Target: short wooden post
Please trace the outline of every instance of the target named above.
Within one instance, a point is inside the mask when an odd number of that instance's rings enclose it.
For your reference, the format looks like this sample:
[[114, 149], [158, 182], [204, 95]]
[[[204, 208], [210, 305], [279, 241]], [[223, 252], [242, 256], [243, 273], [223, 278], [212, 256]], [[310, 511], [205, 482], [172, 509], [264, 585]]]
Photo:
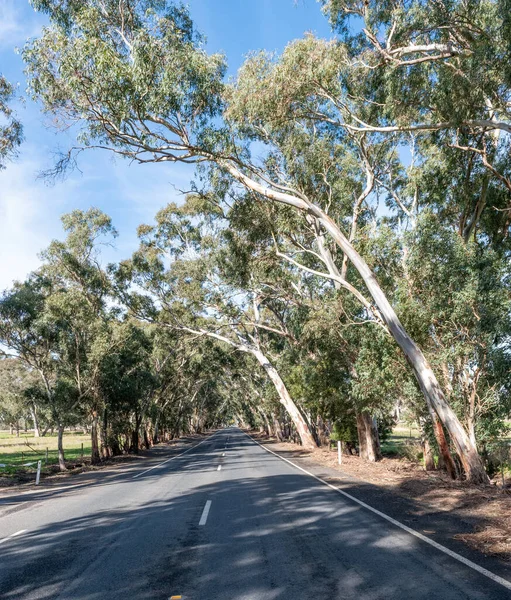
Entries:
[[84, 454], [83, 445], [83, 441], [81, 444], [81, 456], [83, 459]]
[[45, 464], [47, 467], [48, 463], [48, 456], [49, 450], [47, 446], [45, 456]]
[[37, 464], [36, 482], [34, 483], [39, 486], [41, 468], [41, 460], [39, 460]]
[[338, 462], [340, 466], [342, 463], [342, 445], [341, 441], [338, 441], [337, 446], [338, 444]]

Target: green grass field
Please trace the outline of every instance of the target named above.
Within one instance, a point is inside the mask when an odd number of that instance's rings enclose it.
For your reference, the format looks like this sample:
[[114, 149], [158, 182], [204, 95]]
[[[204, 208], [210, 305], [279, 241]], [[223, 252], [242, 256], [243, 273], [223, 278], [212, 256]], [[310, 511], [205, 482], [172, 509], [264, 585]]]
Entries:
[[407, 456], [406, 447], [419, 441], [419, 431], [416, 425], [409, 426], [402, 424], [398, 424], [386, 440], [380, 444], [383, 456]]
[[[21, 471], [31, 471], [37, 469], [37, 461], [41, 459], [43, 468], [46, 466], [46, 451], [48, 448], [48, 466], [58, 463], [57, 436], [48, 434], [43, 437], [35, 438], [32, 433], [20, 433], [19, 438], [4, 431], [0, 431], [0, 466], [0, 474]], [[80, 432], [64, 432], [64, 449], [66, 460], [76, 460], [82, 456], [82, 443], [84, 456], [90, 456], [91, 450], [91, 437]], [[26, 463], [36, 463], [30, 465]]]

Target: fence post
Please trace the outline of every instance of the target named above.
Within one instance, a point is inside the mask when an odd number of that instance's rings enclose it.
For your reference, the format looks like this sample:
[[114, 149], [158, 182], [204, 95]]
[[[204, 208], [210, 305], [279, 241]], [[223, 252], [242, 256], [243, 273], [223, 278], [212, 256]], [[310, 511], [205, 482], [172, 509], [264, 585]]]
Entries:
[[24, 460], [24, 451], [22, 451], [22, 463]]
[[84, 455], [83, 446], [83, 441], [81, 444], [81, 457], [82, 459]]
[[49, 450], [47, 446], [46, 450], [45, 459], [45, 464], [47, 467], [48, 463], [48, 454]]
[[40, 476], [41, 468], [41, 460], [39, 460], [37, 464], [37, 469], [36, 480], [35, 484], [38, 485], [39, 485]]
[[342, 463], [342, 448], [341, 441], [339, 441], [337, 442], [338, 448], [338, 462], [340, 466]]

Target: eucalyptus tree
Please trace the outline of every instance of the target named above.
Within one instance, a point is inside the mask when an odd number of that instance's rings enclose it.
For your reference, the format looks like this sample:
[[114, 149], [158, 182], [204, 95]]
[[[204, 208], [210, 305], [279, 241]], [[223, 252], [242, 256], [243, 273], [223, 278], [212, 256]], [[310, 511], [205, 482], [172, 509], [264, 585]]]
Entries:
[[49, 317], [45, 305], [52, 292], [52, 282], [40, 273], [34, 273], [23, 283], [15, 283], [11, 289], [4, 292], [0, 300], [0, 342], [28, 368], [33, 370], [39, 377], [44, 390], [46, 403], [50, 411], [53, 424], [57, 426], [58, 436], [58, 453], [60, 470], [66, 470], [63, 443], [64, 426], [68, 423], [74, 401], [65, 384], [60, 378], [60, 363], [58, 359], [59, 324]]
[[[364, 164], [364, 142], [389, 136], [395, 145], [409, 131], [434, 132], [441, 145], [445, 141], [474, 156], [500, 185], [509, 189], [505, 148], [509, 129], [509, 68], [504, 59], [509, 27], [504, 0], [485, 3], [452, 1], [447, 7], [434, 2], [384, 3], [333, 0], [325, 4], [340, 37], [329, 42], [309, 36], [290, 44], [278, 60], [262, 54], [249, 58], [233, 87], [223, 84], [224, 58], [206, 53], [186, 11], [167, 1], [101, 0], [76, 1], [34, 0], [35, 7], [49, 12], [53, 25], [24, 50], [32, 91], [63, 124], [79, 124], [81, 146], [70, 151], [57, 166], [57, 171], [74, 160], [83, 147], [104, 147], [140, 162], [208, 162], [213, 165], [213, 179], [223, 176], [267, 201], [285, 204], [316, 220], [321, 231], [326, 232], [345, 256], [337, 283], [354, 288], [362, 297], [366, 288], [374, 307], [409, 362], [431, 412], [436, 413], [452, 438], [470, 481], [488, 481], [477, 450], [447, 400], [423, 352], [404, 327], [386, 293], [356, 245], [357, 202], [350, 219], [334, 220], [329, 214], [329, 197], [319, 184], [311, 193], [293, 173], [303, 157], [292, 153], [296, 130], [304, 130], [312, 145], [317, 138], [326, 141], [331, 153], [349, 138], [359, 147], [360, 163]], [[251, 157], [249, 141], [259, 140], [278, 157], [276, 169]], [[365, 23], [362, 33], [353, 35], [346, 22], [351, 14]], [[375, 186], [369, 174], [365, 196], [358, 195], [362, 204]], [[317, 172], [317, 179], [330, 189], [328, 172]], [[349, 266], [361, 285], [352, 286]], [[455, 98], [448, 91], [454, 87], [464, 92]]]
[[48, 425], [48, 416], [45, 404], [45, 393], [38, 375], [36, 371], [21, 360], [15, 356], [5, 356], [0, 359], [0, 420], [12, 428], [13, 424], [17, 424], [22, 417], [25, 423], [32, 421], [35, 438], [44, 435]]
[[[118, 274], [121, 279], [127, 275], [148, 294], [144, 297], [131, 296], [128, 300], [134, 310], [158, 319], [158, 323], [199, 336], [207, 336], [230, 346], [238, 351], [252, 355], [266, 372], [276, 389], [280, 400], [293, 421], [304, 447], [312, 447], [316, 445], [307, 420], [293, 400], [278, 370], [266, 351], [268, 335], [289, 336], [284, 323], [278, 319], [278, 311], [268, 305], [274, 304], [273, 291], [267, 291], [265, 283], [256, 272], [247, 270], [246, 256], [238, 243], [236, 252], [228, 222], [219, 204], [212, 210], [204, 207], [204, 198], [190, 195], [183, 206], [169, 205], [156, 215], [156, 226], [140, 226], [141, 245], [130, 263], [122, 264]], [[160, 312], [155, 312], [154, 299], [161, 308]]]
[[103, 403], [98, 382], [103, 358], [115, 348], [117, 341], [111, 333], [111, 316], [107, 303], [110, 284], [106, 271], [101, 267], [99, 251], [101, 243], [109, 243], [116, 234], [109, 217], [97, 209], [92, 208], [87, 211], [76, 210], [63, 216], [62, 220], [67, 236], [64, 241], [54, 240], [42, 254], [43, 262], [42, 271], [52, 283], [52, 292], [44, 303], [47, 318], [58, 325], [57, 344], [56, 351], [59, 358], [61, 379], [75, 390], [75, 406], [83, 408], [91, 421], [92, 461], [97, 462], [100, 458], [98, 431], [99, 418]]
[[[406, 277], [402, 278], [401, 308], [404, 320], [422, 341], [424, 348], [432, 363], [440, 374], [450, 402], [460, 415], [474, 445], [485, 445], [490, 431], [494, 434], [505, 427], [505, 419], [509, 411], [509, 401], [504, 386], [506, 378], [502, 370], [509, 359], [507, 348], [511, 326], [510, 315], [509, 265], [507, 257], [479, 242], [466, 242], [456, 229], [456, 224], [451, 225], [431, 212], [421, 215], [419, 227], [408, 235], [407, 246], [409, 250], [406, 262]], [[434, 332], [432, 336], [426, 337], [424, 331]]]
[[30, 386], [30, 373], [18, 359], [14, 358], [5, 357], [0, 360], [0, 422], [5, 425], [9, 426], [10, 430], [16, 429], [16, 434], [19, 435], [19, 423], [21, 419], [27, 420], [28, 412], [27, 400], [25, 394], [26, 389]]
[[97, 392], [101, 399], [101, 451], [104, 458], [121, 453], [121, 447], [138, 454], [141, 445], [140, 433], [143, 428], [144, 445], [149, 446], [146, 426], [142, 427], [147, 418], [157, 381], [151, 360], [152, 341], [146, 326], [131, 320], [113, 322], [110, 327], [108, 344], [100, 353], [98, 364], [98, 374], [95, 380]]
[[23, 131], [21, 123], [17, 118], [10, 105], [14, 95], [15, 88], [0, 73], [0, 170], [5, 168], [5, 163], [17, 155], [17, 150], [22, 141], [23, 135]]

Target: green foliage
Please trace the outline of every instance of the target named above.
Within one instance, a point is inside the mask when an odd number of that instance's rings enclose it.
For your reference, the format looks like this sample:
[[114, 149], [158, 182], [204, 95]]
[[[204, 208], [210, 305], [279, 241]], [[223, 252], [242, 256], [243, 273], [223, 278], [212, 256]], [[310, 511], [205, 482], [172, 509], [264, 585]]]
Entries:
[[17, 120], [13, 111], [9, 104], [12, 100], [14, 96], [14, 88], [0, 73], [0, 170], [5, 169], [5, 162], [17, 156], [17, 147], [21, 144], [23, 137], [23, 131], [21, 123]]
[[[44, 372], [46, 389], [55, 407], [68, 397], [67, 412], [122, 414], [114, 428], [118, 437], [129, 420], [137, 432], [141, 415], [181, 427], [237, 418], [256, 424], [277, 413], [275, 392], [251, 374], [247, 357], [233, 359], [226, 349], [264, 352], [286, 383], [301, 411], [310, 421], [335, 423], [334, 435], [350, 435], [354, 413], [364, 410], [377, 417], [383, 436], [397, 402], [422, 423], [430, 418], [411, 372], [396, 344], [403, 330], [391, 337], [376, 304], [384, 295], [428, 359], [460, 421], [481, 448], [501, 435], [511, 408], [509, 390], [510, 126], [509, 0], [426, 2], [325, 0], [321, 3], [336, 33], [330, 41], [309, 35], [289, 43], [280, 56], [262, 52], [249, 56], [233, 82], [225, 84], [225, 58], [207, 53], [185, 7], [163, 0], [34, 0], [34, 6], [50, 15], [50, 26], [23, 50], [32, 93], [63, 127], [78, 123], [81, 148], [102, 147], [141, 162], [199, 162], [194, 191], [182, 205], [171, 204], [157, 213], [155, 225], [139, 227], [140, 247], [130, 260], [103, 270], [96, 254], [99, 238], [115, 234], [109, 218], [97, 211], [75, 212], [65, 218], [66, 242], [54, 242], [43, 255], [43, 269], [5, 296], [0, 307], [2, 338], [30, 367]], [[339, 250], [342, 231], [361, 257], [357, 270]], [[55, 169], [58, 174], [77, 154], [73, 149]], [[371, 278], [378, 281], [382, 292], [369, 291]], [[328, 236], [338, 227], [337, 244]], [[111, 308], [114, 295], [123, 307]]]
[[342, 420], [335, 421], [330, 436], [330, 441], [338, 442], [338, 441], [356, 444], [358, 440], [356, 422], [354, 415], [344, 417]]

